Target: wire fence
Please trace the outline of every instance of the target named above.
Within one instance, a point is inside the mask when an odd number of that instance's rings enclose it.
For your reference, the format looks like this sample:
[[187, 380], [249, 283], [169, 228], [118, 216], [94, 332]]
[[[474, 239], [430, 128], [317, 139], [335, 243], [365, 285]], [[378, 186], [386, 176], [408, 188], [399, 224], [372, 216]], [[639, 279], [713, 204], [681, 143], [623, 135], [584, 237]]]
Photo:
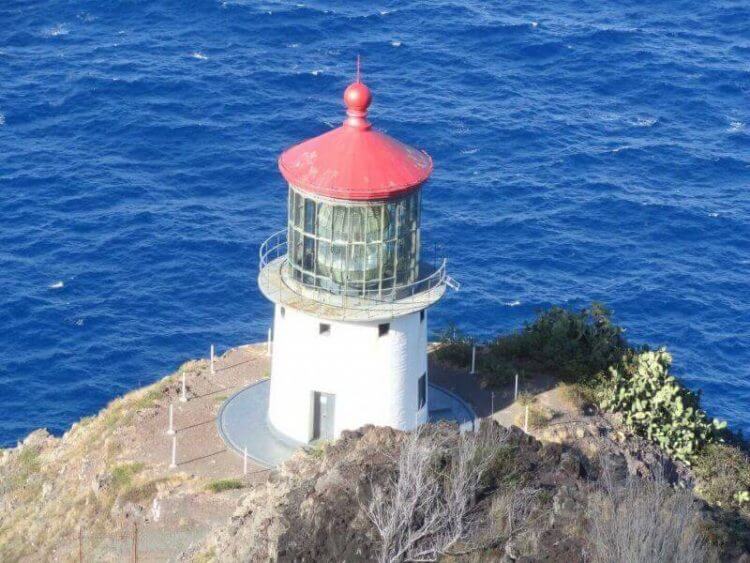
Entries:
[[67, 542], [63, 552], [57, 554], [56, 560], [71, 562], [108, 562], [126, 563], [175, 561], [180, 554], [191, 546], [202, 534], [193, 529], [180, 530], [168, 529], [157, 523], [141, 521], [139, 522], [130, 522], [114, 526], [103, 532], [80, 528], [74, 536]]

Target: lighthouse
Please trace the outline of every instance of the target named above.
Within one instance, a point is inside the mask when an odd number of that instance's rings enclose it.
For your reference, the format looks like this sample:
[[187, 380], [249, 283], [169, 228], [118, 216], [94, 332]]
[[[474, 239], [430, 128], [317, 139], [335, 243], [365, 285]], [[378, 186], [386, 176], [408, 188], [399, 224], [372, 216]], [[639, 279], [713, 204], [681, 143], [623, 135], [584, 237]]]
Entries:
[[427, 309], [455, 285], [446, 272], [446, 262], [426, 262], [420, 252], [421, 192], [433, 169], [432, 159], [426, 152], [412, 148], [375, 129], [367, 118], [372, 92], [359, 78], [344, 90], [345, 118], [339, 127], [288, 148], [278, 159], [279, 170], [288, 184], [288, 218], [286, 227], [266, 240], [260, 248], [259, 289], [274, 305], [271, 372], [267, 422], [274, 434], [297, 444], [337, 438], [341, 432], [372, 424], [410, 430], [428, 420], [428, 414]]

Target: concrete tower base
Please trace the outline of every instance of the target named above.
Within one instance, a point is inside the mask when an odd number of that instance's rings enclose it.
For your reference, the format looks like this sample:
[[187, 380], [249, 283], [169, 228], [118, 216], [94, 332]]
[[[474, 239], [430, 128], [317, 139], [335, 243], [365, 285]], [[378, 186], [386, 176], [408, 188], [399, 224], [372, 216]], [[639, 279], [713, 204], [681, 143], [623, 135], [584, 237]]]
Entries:
[[366, 424], [388, 426], [407, 431], [428, 420], [427, 323], [425, 311], [418, 311], [384, 321], [338, 321], [321, 319], [288, 306], [277, 304], [275, 308], [271, 384], [268, 417], [273, 429], [297, 442], [307, 443], [315, 439], [336, 439], [343, 430], [356, 429]]

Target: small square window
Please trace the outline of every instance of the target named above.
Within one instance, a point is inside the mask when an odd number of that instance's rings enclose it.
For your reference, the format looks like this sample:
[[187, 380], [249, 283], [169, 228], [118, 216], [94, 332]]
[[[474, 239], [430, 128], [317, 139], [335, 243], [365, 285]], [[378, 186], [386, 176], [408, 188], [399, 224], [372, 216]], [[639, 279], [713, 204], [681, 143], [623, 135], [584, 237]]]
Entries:
[[327, 336], [330, 335], [331, 329], [331, 325], [326, 323], [320, 323], [319, 326], [319, 334]]
[[282, 306], [280, 309], [280, 314], [283, 319], [285, 316], [285, 307]]
[[419, 377], [418, 384], [418, 410], [421, 410], [425, 406], [426, 400], [426, 373]]
[[420, 311], [420, 322], [424, 322], [425, 318], [425, 311], [424, 309]]
[[383, 324], [379, 324], [378, 331], [379, 329], [379, 337], [381, 337], [387, 335], [389, 331], [390, 327], [390, 323], [381, 323]]

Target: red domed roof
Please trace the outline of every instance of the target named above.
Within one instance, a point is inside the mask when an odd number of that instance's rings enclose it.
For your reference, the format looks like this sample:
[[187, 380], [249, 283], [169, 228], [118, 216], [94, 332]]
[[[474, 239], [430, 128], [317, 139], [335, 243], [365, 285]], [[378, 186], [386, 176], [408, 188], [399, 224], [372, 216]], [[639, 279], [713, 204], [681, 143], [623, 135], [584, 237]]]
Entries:
[[279, 157], [279, 167], [286, 180], [292, 185], [310, 193], [338, 199], [362, 201], [393, 198], [409, 192], [425, 181], [432, 171], [432, 160], [427, 153], [408, 146], [380, 132], [373, 130], [366, 117], [372, 98], [369, 88], [358, 80], [348, 86], [344, 94], [348, 117], [340, 127], [289, 148]]

